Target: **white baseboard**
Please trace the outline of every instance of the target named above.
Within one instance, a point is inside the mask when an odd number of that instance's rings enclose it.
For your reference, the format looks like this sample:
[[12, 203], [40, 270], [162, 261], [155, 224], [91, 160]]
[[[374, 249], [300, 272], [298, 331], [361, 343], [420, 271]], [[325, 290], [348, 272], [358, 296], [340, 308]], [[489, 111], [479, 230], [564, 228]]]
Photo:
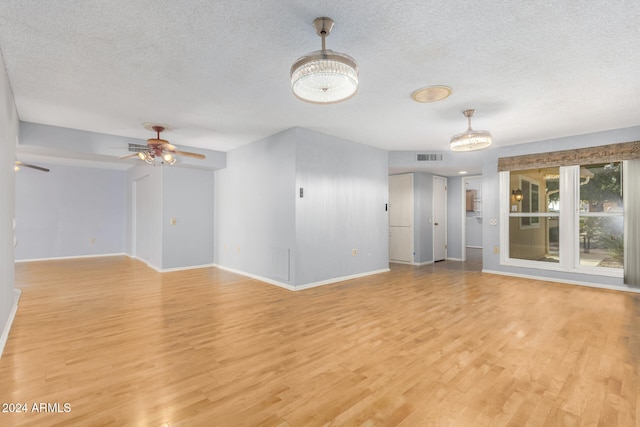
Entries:
[[352, 275], [329, 279], [328, 280], [316, 282], [300, 285], [295, 286], [295, 291], [300, 290], [307, 289], [315, 287], [339, 282], [368, 276], [388, 272], [391, 270], [387, 268], [383, 269], [366, 272], [356, 274]]
[[292, 285], [242, 271], [220, 265], [213, 265], [214, 267], [237, 274], [277, 286], [278, 286], [291, 291], [297, 291], [311, 288], [353, 279], [391, 271], [388, 268], [345, 276], [330, 279], [322, 281], [315, 282], [299, 285]]
[[86, 258], [109, 257], [116, 256], [126, 256], [126, 253], [110, 253], [106, 254], [95, 254], [89, 255], [69, 256], [61, 257], [41, 258], [27, 259], [15, 260], [16, 263], [29, 262], [45, 261], [60, 260], [77, 259]]
[[420, 263], [418, 262], [413, 261], [413, 262], [400, 261], [396, 260], [391, 260], [388, 262], [395, 264], [409, 265], [418, 266], [430, 264], [432, 264], [435, 262], [433, 261], [428, 261]]
[[199, 265], [186, 266], [182, 267], [178, 267], [163, 269], [158, 267], [146, 260], [135, 256], [131, 256], [127, 255], [129, 258], [134, 259], [141, 262], [145, 264], [150, 268], [160, 273], [179, 271], [195, 269], [212, 267], [216, 266], [212, 263]]
[[213, 267], [250, 278], [270, 284], [284, 288], [288, 290], [295, 291], [296, 287], [292, 285], [267, 278], [249, 273], [243, 271], [228, 267], [216, 264], [213, 264]]
[[462, 261], [462, 258], [452, 257], [447, 257], [447, 259], [445, 260], [452, 261]]
[[213, 267], [215, 265], [212, 263], [209, 264], [195, 265], [190, 266], [178, 267], [163, 269], [156, 269], [155, 267], [151, 267], [162, 273], [179, 271], [196, 269]]
[[483, 269], [482, 272], [485, 273], [500, 275], [505, 276], [510, 276], [535, 280], [551, 282], [565, 284], [583, 286], [587, 287], [603, 289], [636, 293], [640, 293], [640, 288], [634, 288], [623, 286], [610, 285], [587, 282], [554, 278], [539, 276], [507, 272]]
[[5, 346], [7, 342], [10, 330], [14, 319], [17, 312], [18, 304], [21, 295], [21, 291], [18, 289], [14, 289], [14, 302], [11, 311], [0, 336], [0, 358], [1, 358]]

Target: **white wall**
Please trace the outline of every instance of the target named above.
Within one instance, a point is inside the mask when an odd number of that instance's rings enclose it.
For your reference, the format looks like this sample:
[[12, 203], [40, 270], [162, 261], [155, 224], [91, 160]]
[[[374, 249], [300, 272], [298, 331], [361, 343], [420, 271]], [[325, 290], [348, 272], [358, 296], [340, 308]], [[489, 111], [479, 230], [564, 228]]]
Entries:
[[15, 205], [17, 245], [15, 251], [15, 260], [26, 260], [125, 253], [125, 172], [118, 170], [96, 169], [38, 162], [38, 165], [49, 168], [50, 172], [46, 173], [28, 168], [21, 168], [16, 174], [16, 188]]
[[14, 213], [15, 179], [14, 166], [16, 143], [18, 135], [19, 121], [11, 89], [4, 62], [0, 54], [0, 146], [3, 154], [0, 158], [0, 357], [7, 339], [17, 302], [17, 298], [14, 288], [14, 236], [13, 225]]

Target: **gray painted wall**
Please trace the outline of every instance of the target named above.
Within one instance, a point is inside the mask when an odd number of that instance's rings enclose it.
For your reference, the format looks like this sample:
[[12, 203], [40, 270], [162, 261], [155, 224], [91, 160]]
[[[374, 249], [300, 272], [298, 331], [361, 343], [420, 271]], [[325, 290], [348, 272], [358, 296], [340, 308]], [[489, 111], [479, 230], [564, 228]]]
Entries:
[[215, 172], [214, 189], [214, 262], [221, 266], [288, 284], [294, 285], [295, 249], [296, 245], [295, 234], [295, 151], [296, 133], [294, 128], [228, 152], [226, 168]]
[[[388, 153], [383, 150], [305, 129], [295, 128], [296, 148], [296, 236], [295, 285], [301, 285], [388, 268], [388, 212], [384, 209], [388, 199]], [[299, 197], [299, 188], [304, 188], [304, 197]], [[351, 254], [355, 248], [357, 255]]]
[[[27, 122], [20, 122], [20, 150], [25, 153], [55, 157], [63, 155], [69, 158], [116, 163], [111, 167], [124, 169], [138, 165], [140, 160], [136, 158], [126, 159], [117, 159], [118, 156], [130, 154], [127, 149], [129, 143], [141, 145], [147, 144], [145, 139], [130, 138], [53, 126]], [[226, 154], [218, 151], [195, 148], [181, 146], [179, 142], [172, 139], [170, 132], [163, 136], [180, 148], [206, 155], [206, 159], [195, 159], [187, 157], [180, 157], [175, 167], [188, 167], [214, 170], [224, 167], [226, 162]], [[141, 134], [148, 132], [141, 127]], [[153, 133], [149, 132], [148, 137], [152, 137]]]
[[[214, 171], [195, 169], [162, 167], [163, 176], [162, 239], [163, 258], [162, 269], [180, 268], [189, 266], [206, 265], [213, 263], [214, 175]], [[171, 218], [175, 218], [175, 224], [171, 223]]]
[[[226, 169], [216, 171], [215, 185], [214, 254], [215, 264], [294, 286], [301, 285], [388, 268], [388, 221], [384, 206], [388, 201], [387, 156], [386, 151], [355, 143], [304, 129], [293, 128], [229, 152]], [[299, 197], [299, 188], [303, 188], [303, 198]], [[352, 256], [352, 249], [357, 249], [358, 255]]]
[[618, 286], [624, 287], [622, 278], [617, 278], [585, 274], [569, 273], [539, 269], [523, 268], [500, 265], [500, 253], [495, 253], [494, 248], [499, 248], [500, 240], [499, 225], [490, 226], [490, 219], [495, 218], [499, 223], [501, 219], [499, 209], [499, 174], [497, 170], [497, 162], [499, 157], [503, 157], [536, 153], [540, 153], [640, 140], [640, 126], [634, 127], [554, 139], [487, 150], [484, 158], [482, 191], [483, 197], [483, 269], [493, 271], [550, 278], [562, 280]]
[[51, 169], [46, 173], [27, 168], [21, 168], [16, 174], [16, 188], [15, 205], [17, 245], [15, 249], [15, 260], [23, 260], [121, 253], [125, 253], [125, 172], [117, 170], [97, 169], [59, 165], [52, 165], [41, 162], [37, 164]]
[[[149, 264], [157, 270], [162, 270], [162, 246], [163, 206], [162, 202], [163, 192], [163, 177], [162, 173], [164, 166], [151, 166], [144, 163], [127, 171], [126, 183], [126, 214], [127, 218], [126, 229], [126, 253]], [[135, 236], [141, 234], [145, 237], [136, 245]]]
[[[126, 178], [126, 219], [126, 253], [147, 263], [157, 271], [212, 264], [213, 260], [214, 184], [214, 171], [162, 165], [153, 166], [142, 164], [127, 171]], [[176, 218], [175, 225], [171, 224], [171, 218]], [[140, 237], [139, 241], [135, 241], [136, 234]]]
[[15, 299], [14, 284], [14, 235], [13, 226], [14, 212], [15, 180], [14, 165], [16, 144], [18, 135], [19, 123], [18, 116], [4, 62], [0, 54], [0, 145], [3, 154], [0, 158], [0, 338], [0, 357], [3, 349], [3, 341], [8, 335], [10, 326], [9, 322]]

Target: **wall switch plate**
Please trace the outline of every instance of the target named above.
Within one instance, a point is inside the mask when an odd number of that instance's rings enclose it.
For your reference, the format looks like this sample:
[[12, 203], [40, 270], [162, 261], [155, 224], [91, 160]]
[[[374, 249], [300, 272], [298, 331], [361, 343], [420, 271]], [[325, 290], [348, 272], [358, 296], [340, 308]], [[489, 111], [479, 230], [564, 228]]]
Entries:
[[173, 216], [170, 220], [170, 224], [172, 225], [176, 225], [177, 221], [178, 220], [174, 217]]
[[358, 251], [356, 250], [358, 249], [352, 249], [352, 256], [357, 256]]

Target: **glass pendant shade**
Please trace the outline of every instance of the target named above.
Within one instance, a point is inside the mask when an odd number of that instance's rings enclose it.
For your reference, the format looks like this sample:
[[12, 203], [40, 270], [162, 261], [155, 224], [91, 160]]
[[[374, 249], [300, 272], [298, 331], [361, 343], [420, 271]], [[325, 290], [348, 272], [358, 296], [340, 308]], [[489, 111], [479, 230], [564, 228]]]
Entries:
[[299, 59], [291, 68], [291, 83], [294, 94], [299, 98], [306, 101], [317, 103], [330, 103], [342, 101], [351, 97], [356, 93], [358, 85], [358, 69], [355, 60], [346, 54], [338, 53], [328, 50], [317, 51]]
[[453, 136], [450, 141], [450, 147], [452, 151], [473, 151], [488, 148], [492, 143], [492, 139], [491, 135], [488, 131], [480, 130], [473, 130], [471, 127], [471, 118], [476, 110], [467, 110], [462, 113], [468, 118], [468, 129], [464, 132]]
[[358, 67], [356, 61], [349, 55], [325, 49], [325, 37], [328, 36], [333, 26], [333, 22], [330, 18], [322, 17], [313, 21], [318, 35], [322, 37], [322, 50], [316, 51], [300, 58], [292, 65], [290, 73], [292, 90], [297, 97], [305, 101], [322, 104], [339, 102], [348, 99], [356, 93], [358, 86]]

